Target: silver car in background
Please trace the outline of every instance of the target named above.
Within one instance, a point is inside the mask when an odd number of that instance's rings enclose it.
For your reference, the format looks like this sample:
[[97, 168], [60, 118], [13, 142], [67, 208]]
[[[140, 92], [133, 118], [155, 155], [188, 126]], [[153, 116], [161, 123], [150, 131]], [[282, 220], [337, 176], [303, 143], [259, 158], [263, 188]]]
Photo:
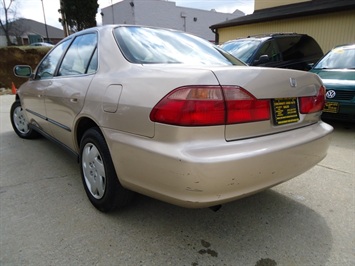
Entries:
[[325, 88], [317, 75], [293, 70], [249, 67], [208, 42], [183, 32], [149, 27], [124, 25], [111, 25], [84, 30], [68, 37], [54, 47], [44, 58], [33, 73], [29, 66], [15, 66], [15, 75], [30, 78], [19, 89], [11, 111], [11, 120], [15, 131], [21, 138], [33, 138], [41, 134], [61, 145], [78, 157], [84, 187], [88, 197], [94, 206], [101, 211], [108, 212], [128, 204], [136, 192], [177, 205], [194, 208], [216, 206], [264, 190], [301, 174], [314, 166], [326, 156], [333, 128], [319, 119], [325, 100]]

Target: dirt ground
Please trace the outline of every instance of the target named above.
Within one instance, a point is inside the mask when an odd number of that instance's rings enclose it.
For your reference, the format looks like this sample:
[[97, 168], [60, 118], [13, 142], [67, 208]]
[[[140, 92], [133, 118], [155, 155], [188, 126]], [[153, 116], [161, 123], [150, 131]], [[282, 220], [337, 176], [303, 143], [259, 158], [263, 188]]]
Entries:
[[12, 47], [0, 47], [0, 95], [11, 94], [12, 81], [17, 89], [26, 79], [16, 77], [13, 73], [13, 69], [15, 65], [30, 65], [34, 69], [47, 52], [50, 50], [50, 47], [42, 47], [20, 46], [16, 46]]

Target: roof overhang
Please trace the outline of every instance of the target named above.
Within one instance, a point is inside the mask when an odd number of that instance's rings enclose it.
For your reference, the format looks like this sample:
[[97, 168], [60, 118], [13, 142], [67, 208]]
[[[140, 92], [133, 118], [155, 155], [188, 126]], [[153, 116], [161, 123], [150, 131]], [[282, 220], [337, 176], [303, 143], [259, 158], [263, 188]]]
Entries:
[[351, 10], [355, 9], [355, 0], [311, 0], [313, 1], [299, 3], [276, 7], [258, 10], [253, 13], [253, 14], [216, 24], [209, 27], [213, 30], [221, 28], [237, 26], [262, 22], [273, 20], [278, 20], [290, 18], [301, 17], [311, 15], [323, 14], [327, 13]]

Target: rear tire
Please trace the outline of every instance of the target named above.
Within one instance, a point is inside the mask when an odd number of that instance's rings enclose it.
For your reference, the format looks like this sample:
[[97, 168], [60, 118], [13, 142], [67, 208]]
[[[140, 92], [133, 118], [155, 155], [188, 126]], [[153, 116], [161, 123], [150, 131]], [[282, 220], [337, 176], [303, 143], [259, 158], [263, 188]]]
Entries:
[[98, 128], [91, 128], [85, 132], [82, 138], [80, 146], [80, 161], [82, 181], [87, 195], [92, 204], [99, 210], [103, 212], [109, 212], [127, 205], [131, 200], [133, 196], [133, 192], [123, 188], [118, 179], [107, 144], [104, 138]]
[[12, 126], [16, 134], [20, 137], [26, 139], [33, 139], [39, 137], [40, 135], [39, 133], [35, 131], [30, 127], [28, 122], [24, 114], [24, 113], [23, 109], [19, 100], [16, 100], [12, 105], [10, 111], [10, 118]]

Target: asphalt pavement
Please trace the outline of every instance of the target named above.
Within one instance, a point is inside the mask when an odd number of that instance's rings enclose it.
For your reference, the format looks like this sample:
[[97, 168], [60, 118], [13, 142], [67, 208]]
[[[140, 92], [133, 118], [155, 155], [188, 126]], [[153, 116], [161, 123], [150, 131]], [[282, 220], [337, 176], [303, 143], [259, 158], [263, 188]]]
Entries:
[[15, 96], [0, 96], [0, 265], [133, 265], [239, 265], [243, 266], [310, 265], [345, 266], [355, 265], [355, 192], [354, 188], [355, 174], [355, 125], [331, 122], [335, 129], [328, 155], [323, 161], [306, 173], [266, 191], [225, 205], [217, 212], [206, 209], [185, 209], [139, 195], [129, 207], [110, 214], [104, 214], [96, 210], [87, 199], [80, 177], [79, 166], [72, 156], [55, 144], [43, 138], [35, 140], [22, 140], [13, 132], [9, 118], [9, 110]]

